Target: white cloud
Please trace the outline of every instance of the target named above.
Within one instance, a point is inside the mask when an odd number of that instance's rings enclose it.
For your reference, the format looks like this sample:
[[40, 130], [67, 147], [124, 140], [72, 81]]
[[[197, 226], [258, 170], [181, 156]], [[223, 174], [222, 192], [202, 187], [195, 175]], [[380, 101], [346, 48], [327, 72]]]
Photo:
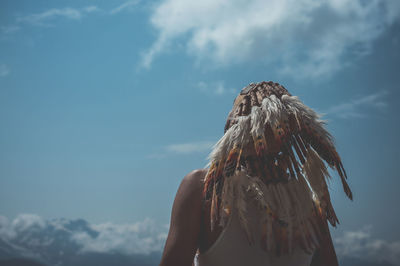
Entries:
[[[90, 224], [83, 220], [56, 219], [48, 220], [34, 214], [20, 214], [14, 220], [10, 221], [4, 216], [0, 216], [0, 239], [16, 250], [21, 251], [22, 255], [32, 257], [32, 252], [39, 248], [44, 248], [43, 253], [35, 255], [46, 258], [46, 249], [51, 246], [49, 252], [55, 248], [66, 248], [70, 253], [72, 246], [79, 253], [93, 252], [108, 253], [112, 253], [116, 252], [127, 255], [142, 254], [148, 254], [161, 251], [165, 242], [168, 228], [166, 226], [157, 224], [154, 220], [148, 218], [139, 222], [128, 224], [118, 224], [112, 223]], [[65, 252], [62, 249], [57, 252]]]
[[370, 261], [375, 262], [389, 262], [395, 265], [400, 265], [400, 241], [394, 241], [392, 242], [380, 239], [373, 238], [371, 232], [372, 226], [366, 226], [357, 231], [351, 232], [346, 232], [341, 236], [334, 239], [335, 247], [336, 251], [339, 256], [343, 256], [359, 258]]
[[116, 14], [122, 11], [131, 9], [133, 7], [137, 5], [140, 1], [138, 0], [134, 0], [132, 1], [128, 1], [123, 3], [117, 7], [111, 10], [110, 13], [111, 14]]
[[7, 217], [3, 216], [0, 216], [0, 239], [9, 239], [14, 237], [15, 235], [15, 234], [14, 230], [10, 230], [10, 223]]
[[144, 221], [131, 224], [116, 224], [108, 223], [93, 225], [92, 228], [100, 234], [94, 238], [85, 232], [80, 232], [73, 234], [72, 239], [82, 246], [81, 252], [97, 252], [104, 253], [117, 252], [129, 255], [134, 254], [147, 254], [154, 252], [161, 251], [167, 236], [161, 227], [157, 226], [153, 220], [149, 219], [145, 219]]
[[39, 216], [35, 214], [20, 214], [15, 218], [11, 224], [12, 227], [14, 231], [19, 232], [25, 231], [32, 228], [36, 228], [40, 229], [44, 228], [46, 223], [45, 223], [44, 219]]
[[8, 75], [9, 75], [10, 71], [8, 67], [6, 67], [8, 66], [4, 64], [0, 64], [0, 77], [4, 77]]
[[354, 0], [255, 0], [248, 1], [238, 0], [211, 0], [197, 1], [175, 0], [163, 0], [154, 10], [150, 19], [151, 24], [158, 30], [159, 34], [152, 46], [143, 54], [142, 63], [143, 67], [150, 67], [155, 57], [176, 40], [183, 41], [189, 54], [193, 55], [198, 61], [204, 62], [210, 65], [210, 61], [215, 65], [227, 65], [233, 63], [261, 61], [268, 63], [275, 67], [282, 73], [299, 77], [310, 78], [326, 77], [350, 63], [352, 59], [368, 54], [374, 41], [400, 17], [400, 5], [398, 0], [374, 0], [370, 1]]
[[202, 91], [206, 93], [210, 93], [216, 95], [223, 95], [227, 93], [235, 94], [236, 92], [236, 90], [231, 88], [228, 88], [225, 86], [223, 81], [220, 81], [208, 83], [201, 81], [197, 83], [197, 88]]
[[6, 34], [10, 34], [18, 31], [19, 29], [20, 31], [20, 27], [16, 25], [11, 25], [7, 26], [1, 26], [0, 28], [2, 32], [2, 33]]
[[33, 14], [17, 18], [17, 22], [25, 22], [33, 25], [42, 26], [50, 26], [45, 23], [58, 17], [63, 17], [72, 20], [80, 20], [86, 13], [90, 13], [100, 10], [95, 6], [88, 6], [80, 9], [70, 8], [71, 7], [62, 8], [53, 8], [45, 11], [41, 13]]
[[166, 146], [166, 151], [181, 154], [186, 154], [200, 152], [210, 151], [215, 142], [207, 141], [202, 141], [200, 142], [183, 143], [177, 144], [173, 144]]
[[359, 118], [366, 117], [368, 112], [372, 109], [382, 111], [387, 108], [388, 104], [383, 98], [389, 93], [386, 91], [381, 91], [374, 94], [363, 96], [357, 99], [354, 99], [350, 101], [339, 104], [330, 108], [326, 112], [327, 114], [341, 118]]
[[45, 221], [40, 216], [33, 214], [19, 214], [13, 221], [9, 221], [6, 217], [0, 215], [0, 239], [7, 240], [11, 240], [15, 238], [22, 232], [32, 230], [42, 230], [45, 226]]
[[100, 9], [96, 6], [86, 6], [88, 7], [84, 7], [82, 10], [88, 13], [90, 13], [100, 11]]
[[165, 146], [162, 151], [155, 153], [150, 154], [146, 156], [149, 159], [162, 159], [167, 157], [168, 155], [173, 154], [185, 155], [204, 152], [210, 152], [212, 147], [217, 142], [215, 141], [198, 141], [196, 142], [178, 143]]

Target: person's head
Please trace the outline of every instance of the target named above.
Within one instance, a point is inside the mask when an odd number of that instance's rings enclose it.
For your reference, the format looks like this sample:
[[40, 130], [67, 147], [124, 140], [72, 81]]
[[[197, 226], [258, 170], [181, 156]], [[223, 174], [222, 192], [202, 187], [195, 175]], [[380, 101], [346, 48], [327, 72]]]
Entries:
[[278, 83], [275, 83], [271, 81], [267, 82], [264, 82], [257, 83], [251, 83], [247, 86], [243, 88], [237, 97], [235, 98], [232, 109], [229, 114], [227, 120], [224, 130], [225, 133], [233, 124], [238, 117], [242, 116], [246, 116], [251, 113], [252, 107], [256, 106], [260, 107], [264, 99], [273, 95], [280, 99], [283, 95], [287, 95], [291, 96], [287, 89]]
[[348, 197], [352, 199], [352, 194], [346, 182], [347, 177], [331, 136], [324, 127], [324, 123], [317, 113], [300, 101], [298, 97], [292, 96], [282, 85], [272, 82], [252, 83], [244, 88], [236, 98], [227, 119], [224, 130], [224, 135], [214, 147], [209, 157], [209, 168], [205, 179], [204, 194], [205, 199], [211, 199], [211, 224], [218, 220], [223, 226], [232, 209], [238, 209], [238, 213], [242, 216], [241, 220], [245, 221], [244, 207], [247, 203], [247, 196], [251, 195], [256, 200], [265, 221], [273, 220], [277, 224], [297, 227], [307, 233], [307, 229], [303, 228], [306, 222], [301, 219], [308, 219], [312, 216], [321, 216], [335, 226], [338, 221], [333, 209], [325, 180], [329, 174], [323, 161], [338, 172], [343, 184], [344, 189]]

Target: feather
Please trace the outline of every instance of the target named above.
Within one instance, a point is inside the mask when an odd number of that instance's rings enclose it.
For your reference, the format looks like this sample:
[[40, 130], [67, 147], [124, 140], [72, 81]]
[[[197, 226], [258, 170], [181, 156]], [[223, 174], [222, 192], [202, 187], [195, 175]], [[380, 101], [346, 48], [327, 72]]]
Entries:
[[290, 142], [294, 148], [296, 152], [297, 156], [302, 164], [306, 163], [305, 162], [305, 160], [302, 152], [301, 151], [299, 146], [296, 140], [292, 134]]
[[283, 126], [286, 119], [287, 121], [287, 114], [284, 107], [279, 99], [273, 94], [272, 95], [264, 99], [261, 106], [265, 114], [265, 120], [264, 124], [269, 124], [272, 130], [274, 137], [275, 145], [279, 148], [284, 139], [286, 133]]
[[[324, 150], [320, 148], [323, 148], [329, 150], [334, 149], [333, 138], [324, 126], [326, 122], [320, 119], [321, 116], [313, 110], [301, 102], [298, 97], [294, 96], [283, 95], [281, 99], [287, 109], [296, 116], [300, 127], [312, 141], [312, 145], [318, 152]], [[329, 164], [332, 158], [330, 152], [324, 154], [325, 159]]]
[[340, 161], [336, 163], [335, 162], [335, 167], [340, 177], [345, 193], [348, 197], [348, 198], [352, 200], [353, 198], [352, 192], [346, 181], [347, 177], [346, 173], [345, 172], [343, 167], [342, 166]]
[[213, 231], [215, 226], [215, 222], [218, 218], [218, 214], [217, 203], [218, 199], [216, 193], [216, 186], [214, 183], [213, 190], [211, 205], [210, 215], [211, 217], [211, 231]]
[[230, 216], [233, 205], [234, 194], [233, 191], [233, 180], [234, 179], [230, 178], [226, 180], [225, 180], [222, 191], [221, 195], [221, 199], [220, 214], [220, 226], [225, 227], [225, 225], [227, 221], [229, 216]]
[[295, 114], [298, 119], [301, 130], [302, 128], [301, 137], [307, 140], [319, 155], [327, 162], [329, 166], [335, 168], [339, 175], [346, 195], [351, 199], [353, 198], [352, 193], [346, 181], [346, 175], [339, 156], [334, 146], [333, 138], [325, 128], [325, 122], [320, 119], [320, 115], [302, 103], [297, 96], [282, 95], [282, 101], [287, 109], [294, 114]]
[[318, 221], [327, 219], [334, 226], [339, 223], [331, 203], [327, 182], [330, 177], [324, 161], [338, 172], [342, 182], [344, 190], [348, 197], [352, 199], [352, 193], [346, 181], [347, 175], [334, 145], [333, 138], [325, 128], [325, 124], [320, 115], [305, 105], [296, 97], [290, 95], [283, 86], [272, 82], [263, 82], [249, 86], [236, 98], [233, 109], [229, 114], [224, 136], [217, 142], [209, 156], [209, 168], [205, 180], [204, 193], [207, 199], [211, 199], [211, 211], [212, 229], [217, 221], [224, 228], [229, 217], [235, 212], [250, 244], [254, 242], [253, 229], [248, 220], [248, 205], [254, 202], [259, 212], [259, 224], [261, 232], [261, 245], [265, 250], [279, 254], [290, 253], [298, 246], [310, 253], [319, 245], [323, 231]]
[[300, 171], [298, 163], [293, 153], [292, 149], [288, 145], [284, 145], [283, 149], [284, 153], [288, 155], [288, 157], [290, 160], [291, 164], [295, 170], [295, 171], [297, 175], [297, 179], [300, 174]]
[[306, 156], [307, 152], [307, 149], [303, 142], [303, 141], [299, 135], [298, 134], [294, 134], [294, 136], [303, 154], [303, 156]]
[[251, 115], [251, 130], [250, 132], [253, 138], [254, 145], [257, 156], [261, 156], [264, 152], [267, 147], [266, 145], [267, 145], [264, 134], [264, 121], [265, 119], [263, 111], [260, 107], [256, 106], [252, 108]]
[[339, 222], [334, 211], [331, 203], [330, 198], [328, 187], [326, 183], [326, 179], [331, 177], [330, 176], [323, 162], [317, 153], [313, 149], [309, 149], [307, 155], [307, 161], [304, 165], [304, 171], [309, 184], [310, 184], [312, 190], [316, 195], [321, 202], [324, 214], [326, 214], [332, 226], [335, 226], [337, 222]]

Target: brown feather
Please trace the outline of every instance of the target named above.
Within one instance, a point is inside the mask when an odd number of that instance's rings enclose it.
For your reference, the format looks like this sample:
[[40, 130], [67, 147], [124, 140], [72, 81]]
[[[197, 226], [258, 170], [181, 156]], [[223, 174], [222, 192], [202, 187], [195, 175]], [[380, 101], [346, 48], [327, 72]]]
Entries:
[[298, 177], [300, 174], [300, 169], [299, 169], [297, 160], [296, 160], [292, 150], [291, 147], [289, 147], [286, 143], [284, 146], [284, 151], [288, 154], [294, 168]]
[[297, 134], [294, 135], [294, 136], [297, 142], [297, 143], [301, 150], [304, 156], [306, 156], [307, 152], [307, 149], [303, 142], [303, 141], [299, 135]]
[[341, 180], [345, 193], [348, 197], [348, 198], [352, 200], [353, 198], [352, 192], [345, 179], [344, 172], [343, 174], [342, 169], [339, 165], [339, 163], [336, 163], [335, 166], [336, 169], [341, 179]]
[[302, 164], [306, 163], [305, 162], [305, 160], [301, 151], [296, 141], [296, 140], [292, 134], [290, 142], [294, 148], [299, 159]]

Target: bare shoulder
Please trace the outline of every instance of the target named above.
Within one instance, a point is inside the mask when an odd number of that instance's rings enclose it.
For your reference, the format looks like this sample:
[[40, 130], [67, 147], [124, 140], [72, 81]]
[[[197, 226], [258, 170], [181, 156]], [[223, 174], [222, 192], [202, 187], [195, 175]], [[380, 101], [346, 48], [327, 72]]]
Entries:
[[204, 179], [207, 172], [207, 169], [198, 169], [192, 171], [185, 176], [182, 180], [177, 193], [176, 196], [176, 201], [180, 202], [180, 200], [193, 202], [194, 201], [198, 202], [202, 200], [202, 194], [204, 183]]
[[202, 197], [202, 193], [204, 184], [203, 180], [207, 172], [206, 168], [192, 171], [185, 176], [182, 180], [176, 194], [173, 209], [180, 210], [183, 212], [189, 211], [189, 208], [197, 207], [201, 207]]
[[202, 208], [202, 193], [203, 181], [207, 171], [206, 169], [201, 169], [199, 170], [195, 170], [186, 175], [183, 179], [176, 194], [172, 210], [170, 227], [161, 262], [161, 266], [191, 265], [195, 254], [198, 247], [198, 243], [200, 232]]
[[206, 169], [196, 169], [187, 174], [183, 179], [181, 183], [181, 187], [186, 187], [184, 188], [194, 191], [192, 190], [197, 190], [203, 187], [204, 179], [206, 175], [208, 170]]

